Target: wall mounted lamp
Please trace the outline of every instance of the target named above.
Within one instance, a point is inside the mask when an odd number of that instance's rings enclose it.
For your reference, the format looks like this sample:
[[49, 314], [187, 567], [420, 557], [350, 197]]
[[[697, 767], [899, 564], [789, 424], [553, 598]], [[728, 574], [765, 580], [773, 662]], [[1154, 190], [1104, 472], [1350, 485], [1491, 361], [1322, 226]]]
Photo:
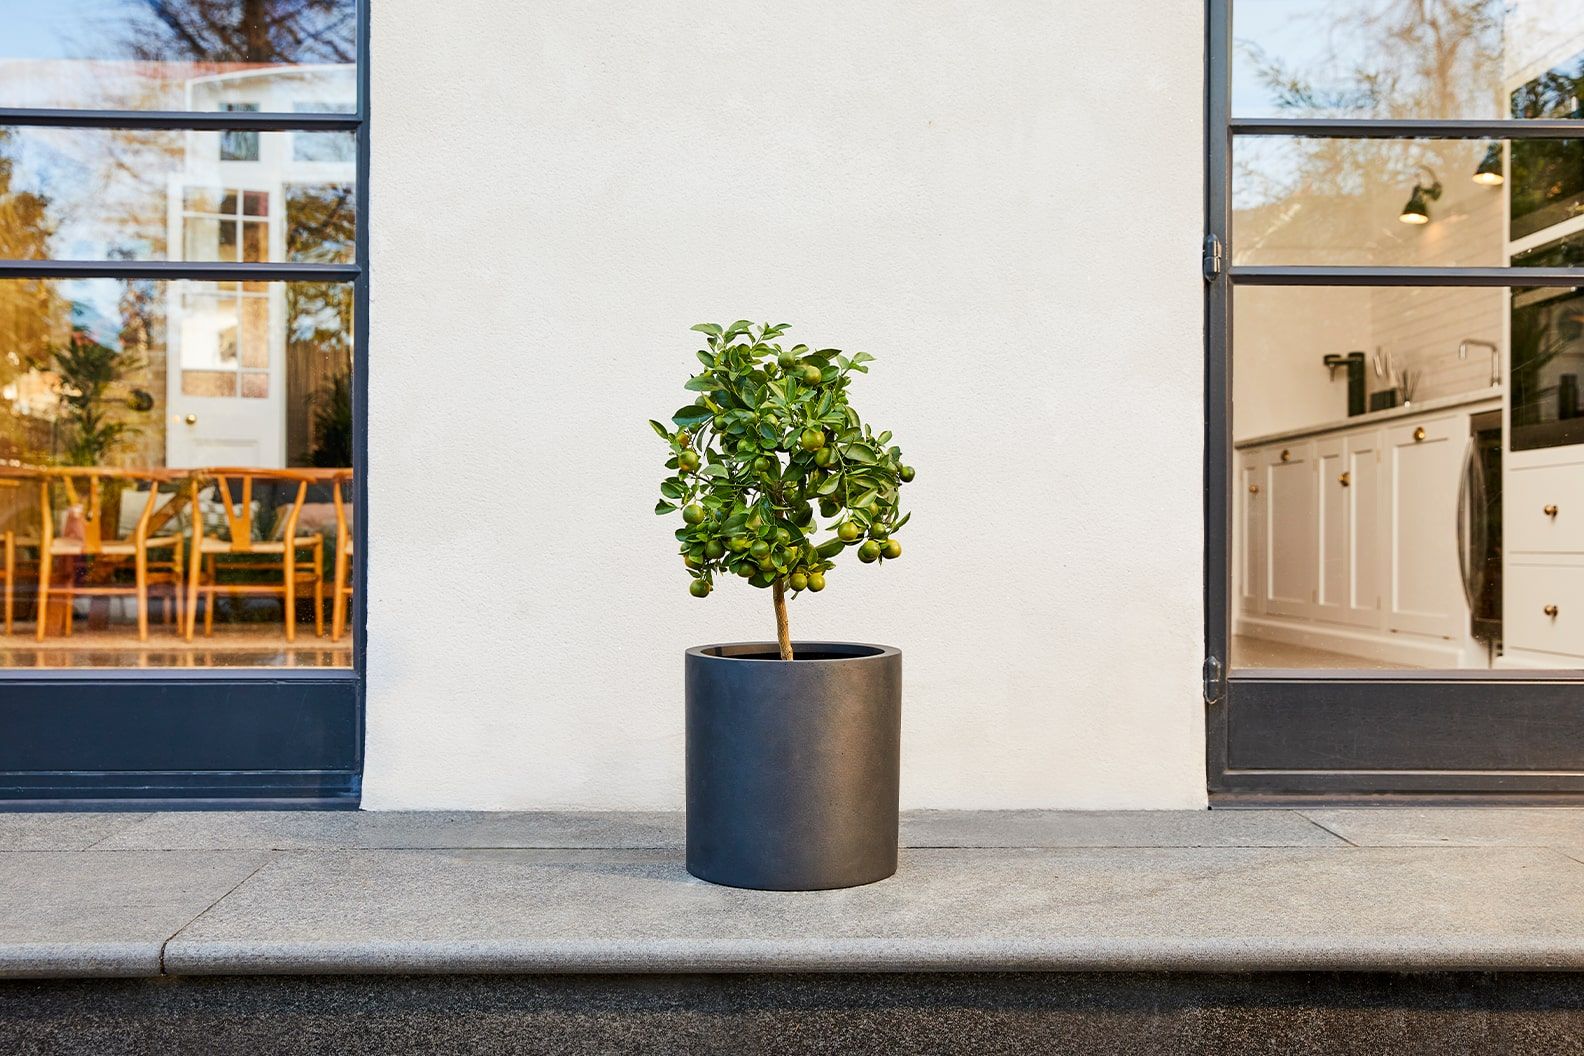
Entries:
[[1399, 216], [1400, 222], [1411, 225], [1423, 225], [1429, 223], [1428, 202], [1439, 200], [1442, 194], [1442, 185], [1430, 169], [1422, 170], [1430, 176], [1432, 182], [1427, 185], [1422, 180], [1417, 183], [1409, 199], [1405, 204]]
[[1489, 145], [1482, 160], [1472, 177], [1473, 181], [1480, 185], [1493, 187], [1502, 185], [1505, 180], [1502, 161], [1502, 143], [1494, 142]]

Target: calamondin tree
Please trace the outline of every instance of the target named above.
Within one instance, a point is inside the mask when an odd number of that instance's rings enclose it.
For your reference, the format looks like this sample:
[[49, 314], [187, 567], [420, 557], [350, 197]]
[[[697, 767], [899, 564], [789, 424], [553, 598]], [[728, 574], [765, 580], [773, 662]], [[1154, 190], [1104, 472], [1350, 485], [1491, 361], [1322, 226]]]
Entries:
[[888, 431], [875, 435], [848, 402], [848, 388], [855, 374], [866, 373], [873, 356], [780, 343], [789, 324], [754, 325], [744, 319], [725, 327], [707, 322], [691, 328], [705, 336], [708, 347], [696, 353], [704, 368], [685, 383], [698, 397], [673, 415], [674, 430], [654, 420], [649, 423], [671, 448], [656, 514], [680, 513], [685, 525], [676, 532], [694, 597], [708, 597], [718, 578], [739, 577], [772, 593], [781, 659], [793, 660], [785, 595], [822, 591], [837, 555], [851, 546], [862, 563], [877, 565], [901, 557], [902, 547], [894, 536], [910, 516], [899, 512], [900, 487], [914, 476]]

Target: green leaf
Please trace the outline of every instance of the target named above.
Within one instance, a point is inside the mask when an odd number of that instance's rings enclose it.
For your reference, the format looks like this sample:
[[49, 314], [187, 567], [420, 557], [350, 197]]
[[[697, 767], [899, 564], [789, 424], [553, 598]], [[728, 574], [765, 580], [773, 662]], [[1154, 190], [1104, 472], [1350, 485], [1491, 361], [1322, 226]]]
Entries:
[[911, 513], [909, 512], [897, 520], [892, 527], [892, 532], [898, 530], [906, 524], [911, 517]]
[[861, 464], [870, 465], [877, 463], [878, 458], [875, 452], [865, 444], [853, 443], [848, 445], [843, 454]]
[[686, 492], [679, 478], [668, 478], [660, 484], [661, 493], [667, 498], [680, 500]]
[[690, 378], [684, 385], [685, 389], [692, 391], [713, 391], [721, 387], [722, 383], [709, 374], [702, 374]]
[[705, 367], [714, 369], [717, 365], [717, 358], [704, 350], [698, 350], [696, 354]]
[[723, 332], [721, 327], [717, 324], [711, 323], [700, 323], [689, 328], [693, 331], [704, 333], [713, 336], [717, 337], [721, 336]]
[[650, 424], [653, 429], [661, 438], [669, 441], [672, 435], [662, 424], [655, 420], [649, 420], [648, 424]]
[[816, 491], [816, 495], [821, 496], [827, 496], [835, 493], [841, 485], [841, 479], [839, 475], [832, 475], [823, 482]]
[[866, 506], [877, 498], [878, 494], [877, 489], [871, 488], [851, 500], [850, 505], [855, 508], [861, 508]]
[[770, 586], [774, 581], [774, 577], [769, 573], [762, 571], [758, 571], [749, 581], [750, 585], [760, 588], [765, 588]]
[[816, 552], [822, 559], [828, 560], [841, 553], [844, 548], [848, 545], [838, 538], [834, 538], [817, 547]]
[[692, 428], [710, 420], [713, 416], [711, 411], [707, 408], [690, 404], [677, 410], [672, 417], [672, 421], [680, 427], [685, 428]]
[[718, 478], [727, 478], [729, 475], [725, 466], [719, 463], [711, 463], [702, 468], [699, 475], [703, 477]]
[[654, 512], [658, 515], [665, 515], [676, 511], [678, 507], [661, 499], [656, 505]]
[[865, 363], [874, 361], [876, 357], [864, 352], [855, 352], [851, 358], [855, 364]]

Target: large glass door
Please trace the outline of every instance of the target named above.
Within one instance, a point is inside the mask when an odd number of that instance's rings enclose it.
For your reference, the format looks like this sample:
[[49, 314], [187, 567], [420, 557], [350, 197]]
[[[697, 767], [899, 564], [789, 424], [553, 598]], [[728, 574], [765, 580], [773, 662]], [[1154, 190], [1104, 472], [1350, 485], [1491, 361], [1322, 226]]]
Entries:
[[1544, 797], [1584, 791], [1584, 270], [1584, 0], [1211, 0], [1209, 11], [1208, 327], [1210, 356], [1208, 697], [1211, 789], [1222, 802], [1289, 796], [1401, 795]]
[[363, 621], [364, 475], [367, 273], [367, 5], [356, 0], [222, 0], [153, 4], [137, 0], [0, 0], [0, 322], [0, 786], [0, 803], [205, 802], [356, 806], [362, 754]]

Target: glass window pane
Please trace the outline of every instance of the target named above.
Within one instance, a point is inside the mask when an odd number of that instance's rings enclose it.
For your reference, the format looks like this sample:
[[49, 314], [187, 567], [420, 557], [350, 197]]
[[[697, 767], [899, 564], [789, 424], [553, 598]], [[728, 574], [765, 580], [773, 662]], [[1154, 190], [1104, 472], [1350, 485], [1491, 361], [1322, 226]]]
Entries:
[[[255, 477], [248, 529], [256, 541], [272, 540], [296, 496], [296, 481], [279, 475], [289, 469], [315, 473], [297, 523], [299, 538], [324, 540], [300, 553], [301, 598], [312, 598], [315, 576], [323, 575], [324, 627], [329, 628], [334, 553], [342, 538], [333, 503], [335, 473], [351, 469], [352, 291], [344, 283], [266, 284], [256, 293], [212, 283], [107, 280], [44, 281], [0, 279], [0, 330], [9, 342], [0, 362], [0, 458], [4, 473], [51, 479], [67, 466], [106, 470], [104, 532], [123, 539], [143, 508], [151, 476], [161, 475], [159, 505], [173, 504], [151, 533], [166, 542], [150, 547], [151, 591], [148, 641], [138, 640], [136, 592], [73, 600], [73, 635], [64, 635], [65, 600], [53, 602], [42, 642], [36, 641], [37, 553], [25, 547], [15, 600], [21, 627], [0, 660], [31, 666], [345, 666], [351, 661], [349, 640], [316, 636], [313, 603], [305, 599], [292, 614], [297, 641], [285, 642], [280, 594], [264, 592], [231, 598], [215, 585], [279, 582], [280, 556], [232, 555], [201, 579], [200, 609], [191, 642], [166, 605], [174, 578], [188, 572], [174, 561], [174, 538], [191, 554], [196, 518], [208, 539], [233, 539], [206, 466], [243, 467]], [[27, 539], [40, 539], [46, 514], [64, 526], [64, 488], [55, 485], [49, 512], [40, 507], [37, 488], [0, 489], [0, 523]], [[71, 567], [79, 582], [132, 587], [129, 555], [56, 556], [53, 582], [61, 588]], [[188, 500], [193, 479], [201, 489], [196, 508]], [[205, 611], [213, 604], [213, 627], [205, 631]]]
[[1571, 620], [1584, 579], [1577, 555], [1584, 538], [1554, 513], [1584, 494], [1584, 412], [1578, 382], [1584, 371], [1584, 279], [1579, 288], [1547, 289], [1240, 287], [1233, 294], [1234, 477], [1232, 666], [1236, 669], [1570, 669], [1584, 648], [1584, 623]]
[[1239, 137], [1234, 144], [1232, 257], [1235, 264], [1268, 264], [1449, 267], [1531, 265], [1527, 250], [1584, 225], [1584, 139], [1511, 141], [1334, 139], [1277, 137]]
[[[336, 136], [332, 133], [260, 133], [256, 161], [220, 161], [219, 132], [0, 127], [0, 244], [8, 256], [26, 259], [181, 259], [209, 261], [271, 261], [271, 247], [292, 246], [293, 258], [332, 263], [354, 260], [351, 231], [355, 226], [355, 162], [309, 165], [314, 183], [331, 178], [339, 193], [333, 208], [296, 212], [288, 237], [282, 216], [272, 215], [270, 202], [304, 187], [303, 165], [290, 158], [292, 136]], [[236, 220], [246, 217], [249, 228], [239, 232]]]
[[293, 111], [298, 101], [323, 101], [344, 112], [355, 104], [356, 21], [355, 0], [175, 0], [156, 4], [132, 0], [0, 0], [0, 106], [123, 109], [218, 110], [225, 103], [254, 103], [268, 112]]
[[1286, 0], [1235, 0], [1232, 111], [1236, 117], [1327, 117], [1395, 119], [1579, 118], [1580, 84], [1584, 76], [1584, 0]]

